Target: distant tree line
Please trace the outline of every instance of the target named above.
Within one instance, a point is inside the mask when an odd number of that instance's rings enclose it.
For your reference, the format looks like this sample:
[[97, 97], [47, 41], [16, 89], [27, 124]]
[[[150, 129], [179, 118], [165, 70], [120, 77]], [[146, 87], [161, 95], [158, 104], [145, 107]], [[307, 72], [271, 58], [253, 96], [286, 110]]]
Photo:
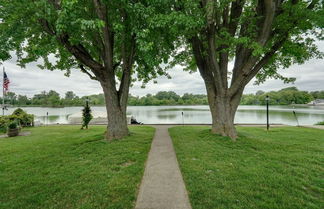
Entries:
[[[75, 106], [83, 106], [88, 99], [91, 105], [105, 105], [104, 95], [100, 94], [78, 97], [72, 90], [65, 93], [64, 97], [61, 97], [59, 93], [51, 89], [49, 92], [44, 91], [31, 97], [30, 98], [24, 95], [18, 95], [13, 92], [8, 92], [5, 98], [5, 103], [14, 106], [37, 106], [52, 107]], [[285, 88], [278, 91], [265, 92], [260, 90], [253, 94], [244, 94], [240, 104], [245, 105], [264, 105], [267, 94], [270, 98], [270, 105], [288, 105], [293, 103], [296, 104], [306, 104], [316, 99], [324, 99], [324, 91], [314, 91], [310, 92], [304, 91], [300, 91], [295, 87], [288, 87], [290, 88]], [[208, 105], [207, 95], [201, 94], [196, 94], [186, 93], [181, 96], [172, 91], [161, 91], [154, 95], [150, 94], [141, 97], [129, 95], [128, 105], [132, 106], [165, 105]]]
[[31, 97], [27, 97], [26, 95], [17, 95], [16, 93], [12, 92], [8, 92], [5, 97], [5, 104], [8, 104], [14, 106], [37, 106], [52, 107], [75, 106], [82, 106], [84, 105], [86, 100], [88, 99], [90, 100], [92, 105], [104, 105], [104, 99], [103, 94], [85, 96], [81, 97], [77, 96], [73, 91], [67, 91], [64, 96], [65, 97], [61, 97], [59, 93], [53, 90], [48, 91], [50, 92], [43, 91], [39, 94], [35, 94], [35, 95]]
[[266, 92], [260, 90], [258, 91], [254, 94], [246, 94], [242, 96], [241, 103], [239, 104], [246, 105], [264, 105], [266, 102], [266, 96], [269, 96], [270, 99], [269, 102], [272, 105], [280, 105], [301, 104], [306, 104], [316, 99], [324, 99], [324, 91], [316, 91], [310, 92], [304, 91], [300, 91], [295, 87], [287, 87], [289, 88], [285, 88], [278, 91], [274, 91]]
[[172, 91], [161, 91], [154, 95], [150, 94], [148, 94], [145, 96], [141, 97], [137, 97], [130, 95], [128, 104], [132, 106], [137, 106], [156, 105], [208, 105], [207, 96], [202, 94], [196, 94], [186, 93], [182, 96], [179, 95]]

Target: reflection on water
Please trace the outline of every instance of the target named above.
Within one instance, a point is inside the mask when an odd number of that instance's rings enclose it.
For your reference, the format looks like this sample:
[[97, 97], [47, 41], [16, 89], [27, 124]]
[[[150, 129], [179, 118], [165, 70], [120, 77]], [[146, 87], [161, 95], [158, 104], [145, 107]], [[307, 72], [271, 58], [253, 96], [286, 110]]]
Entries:
[[209, 109], [205, 109], [193, 108], [184, 108], [180, 107], [178, 108], [164, 108], [157, 110], [160, 111], [209, 111]]
[[[133, 115], [138, 121], [148, 124], [173, 124], [182, 123], [182, 112], [184, 113], [183, 118], [184, 123], [191, 124], [207, 124], [211, 123], [211, 117], [209, 107], [201, 105], [203, 106], [130, 106], [127, 111], [129, 115]], [[309, 125], [320, 121], [324, 121], [324, 107], [316, 106], [298, 106], [294, 108], [291, 106], [270, 106], [270, 123], [279, 123], [293, 125], [298, 125], [292, 111], [295, 110], [297, 114], [298, 120], [301, 125]], [[68, 115], [81, 111], [82, 107], [49, 108], [36, 107], [23, 107], [27, 112], [36, 116], [36, 120], [38, 120], [45, 124], [64, 124], [68, 123]], [[265, 106], [239, 106], [238, 110], [235, 117], [235, 123], [265, 123], [266, 119], [266, 113]], [[106, 107], [92, 107], [92, 111], [99, 111], [104, 112]], [[10, 108], [5, 114], [11, 114], [15, 108]]]
[[164, 120], [167, 119], [168, 120], [172, 120], [177, 118], [177, 115], [175, 114], [171, 114], [163, 115], [159, 114], [158, 113], [157, 118]]

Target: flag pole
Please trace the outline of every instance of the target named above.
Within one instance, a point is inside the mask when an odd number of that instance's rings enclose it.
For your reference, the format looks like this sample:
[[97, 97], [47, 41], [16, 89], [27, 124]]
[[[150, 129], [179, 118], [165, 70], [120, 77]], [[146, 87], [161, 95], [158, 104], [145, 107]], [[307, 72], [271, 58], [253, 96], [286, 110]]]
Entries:
[[3, 115], [4, 117], [5, 112], [4, 114], [5, 110], [5, 105], [4, 107], [5, 103], [5, 97], [4, 82], [5, 82], [4, 79], [4, 75], [5, 69], [3, 65], [3, 86], [2, 84], [3, 90], [2, 105]]

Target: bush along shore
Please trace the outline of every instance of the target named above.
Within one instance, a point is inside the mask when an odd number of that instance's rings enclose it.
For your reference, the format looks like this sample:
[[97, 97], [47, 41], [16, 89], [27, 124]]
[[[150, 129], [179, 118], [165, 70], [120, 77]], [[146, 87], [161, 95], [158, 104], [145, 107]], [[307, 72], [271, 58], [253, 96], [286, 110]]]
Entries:
[[11, 125], [13, 127], [14, 125], [12, 124], [15, 124], [20, 127], [29, 127], [34, 126], [34, 115], [30, 114], [28, 114], [23, 110], [21, 108], [17, 108], [11, 115], [1, 116], [0, 117], [0, 132], [5, 133]]

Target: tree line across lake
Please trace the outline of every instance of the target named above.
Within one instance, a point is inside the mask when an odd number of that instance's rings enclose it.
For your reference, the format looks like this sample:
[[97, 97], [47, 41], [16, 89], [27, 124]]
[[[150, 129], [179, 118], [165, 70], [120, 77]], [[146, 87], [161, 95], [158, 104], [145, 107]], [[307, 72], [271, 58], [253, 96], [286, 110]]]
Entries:
[[[104, 95], [102, 94], [92, 95], [80, 97], [71, 91], [65, 93], [64, 97], [61, 97], [59, 93], [53, 90], [48, 92], [44, 91], [31, 97], [30, 98], [24, 95], [18, 95], [13, 92], [8, 92], [5, 98], [5, 103], [14, 106], [36, 106], [51, 107], [74, 106], [83, 106], [88, 98], [91, 105], [105, 105]], [[288, 105], [293, 103], [298, 104], [306, 104], [316, 99], [324, 99], [324, 91], [314, 91], [310, 92], [304, 91], [300, 91], [295, 87], [288, 87], [290, 88], [285, 88], [278, 91], [265, 92], [260, 90], [253, 94], [244, 94], [240, 103], [242, 105], [265, 105], [265, 98], [268, 94], [270, 98], [270, 105]], [[129, 95], [128, 105], [133, 106], [163, 105], [208, 105], [207, 96], [203, 94], [196, 94], [186, 93], [181, 96], [172, 91], [161, 91], [154, 95], [148, 94], [142, 97]]]

